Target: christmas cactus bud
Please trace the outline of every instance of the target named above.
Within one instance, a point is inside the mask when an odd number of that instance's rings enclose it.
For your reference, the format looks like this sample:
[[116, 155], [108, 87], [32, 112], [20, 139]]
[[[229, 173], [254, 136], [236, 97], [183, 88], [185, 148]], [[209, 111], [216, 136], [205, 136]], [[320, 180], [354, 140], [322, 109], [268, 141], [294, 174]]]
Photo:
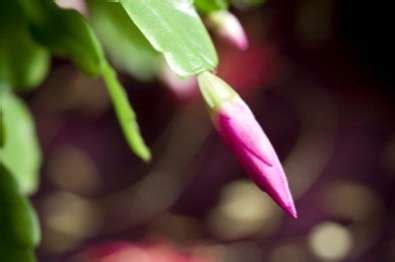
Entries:
[[209, 14], [208, 19], [209, 24], [219, 36], [225, 39], [238, 48], [242, 50], [246, 50], [249, 45], [248, 39], [244, 30], [239, 20], [231, 13], [227, 11], [217, 11]]
[[218, 132], [224, 141], [231, 149], [234, 153], [251, 178], [260, 188], [268, 193], [278, 205], [294, 218], [297, 218], [297, 213], [284, 171], [275, 151], [268, 138], [258, 123], [253, 114], [247, 105], [232, 88], [218, 77], [208, 72], [204, 72], [198, 76], [199, 87], [208, 106], [213, 121]]

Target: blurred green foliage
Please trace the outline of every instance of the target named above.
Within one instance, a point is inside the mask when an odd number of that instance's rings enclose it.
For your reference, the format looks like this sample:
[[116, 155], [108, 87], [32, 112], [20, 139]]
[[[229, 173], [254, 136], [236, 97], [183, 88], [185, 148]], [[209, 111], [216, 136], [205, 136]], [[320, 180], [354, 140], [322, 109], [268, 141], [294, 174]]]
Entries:
[[100, 44], [87, 21], [77, 10], [63, 9], [57, 6], [53, 1], [41, 0], [33, 0], [32, 2], [28, 1], [20, 1], [30, 24], [31, 32], [36, 41], [50, 49], [54, 54], [71, 59], [81, 71], [89, 75], [95, 76], [101, 74], [103, 66], [105, 62], [104, 54]]
[[21, 194], [17, 183], [15, 179], [10, 173], [4, 165], [0, 161], [0, 252], [2, 261], [13, 262], [24, 262], [35, 261], [34, 255], [33, 251], [38, 244], [41, 238], [38, 220], [36, 215], [28, 200]]
[[12, 87], [19, 90], [29, 88], [33, 88], [39, 85], [47, 75], [49, 67], [49, 54], [47, 50], [34, 42], [30, 34], [27, 21], [20, 7], [16, 1], [0, 1], [0, 8], [1, 12], [0, 19], [0, 85]]
[[9, 92], [2, 92], [0, 95], [0, 103], [2, 108], [4, 131], [8, 135], [3, 147], [0, 150], [0, 160], [11, 172], [15, 177], [22, 193], [28, 194], [33, 192], [37, 189], [39, 169], [41, 161], [41, 154], [35, 130], [35, 126], [31, 115], [28, 109], [21, 99]]

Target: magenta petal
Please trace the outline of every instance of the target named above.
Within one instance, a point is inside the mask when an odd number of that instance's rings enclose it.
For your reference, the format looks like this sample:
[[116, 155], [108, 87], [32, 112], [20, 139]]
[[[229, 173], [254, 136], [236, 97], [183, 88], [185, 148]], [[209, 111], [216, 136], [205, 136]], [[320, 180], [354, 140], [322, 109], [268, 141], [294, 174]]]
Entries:
[[231, 148], [243, 166], [247, 171], [249, 175], [260, 188], [268, 193], [274, 200], [281, 207], [290, 215], [296, 219], [297, 213], [284, 171], [275, 151], [270, 142], [248, 107], [240, 98], [238, 98], [225, 103], [219, 108], [215, 117], [215, 123], [218, 130], [223, 139]]

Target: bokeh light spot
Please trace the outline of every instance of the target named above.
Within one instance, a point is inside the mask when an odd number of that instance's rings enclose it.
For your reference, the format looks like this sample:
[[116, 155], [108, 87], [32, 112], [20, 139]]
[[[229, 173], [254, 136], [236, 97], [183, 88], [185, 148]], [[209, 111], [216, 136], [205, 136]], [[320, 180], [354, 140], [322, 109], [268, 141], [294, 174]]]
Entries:
[[281, 221], [281, 212], [275, 205], [271, 199], [251, 182], [243, 180], [233, 182], [226, 186], [221, 193], [219, 204], [211, 213], [209, 217], [209, 225], [213, 232], [220, 237], [226, 239], [235, 239], [258, 233], [268, 235], [277, 229], [280, 221]]
[[322, 259], [329, 260], [337, 260], [344, 259], [349, 253], [353, 245], [353, 240], [351, 234], [348, 229], [341, 225], [336, 223], [330, 222], [324, 222], [314, 227], [309, 237], [309, 244], [312, 251], [317, 257]]

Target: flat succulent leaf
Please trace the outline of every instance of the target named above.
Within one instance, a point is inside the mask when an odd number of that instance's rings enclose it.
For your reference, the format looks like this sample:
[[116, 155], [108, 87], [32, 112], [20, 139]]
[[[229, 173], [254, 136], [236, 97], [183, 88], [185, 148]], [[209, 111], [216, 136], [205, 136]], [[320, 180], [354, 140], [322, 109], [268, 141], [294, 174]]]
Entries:
[[146, 145], [141, 135], [134, 110], [128, 100], [127, 94], [120, 83], [117, 77], [116, 73], [110, 65], [106, 64], [103, 71], [103, 76], [114, 107], [115, 112], [125, 137], [132, 151], [138, 156], [145, 161], [149, 161], [151, 157], [151, 154], [149, 149]]
[[120, 0], [120, 2], [130, 17], [156, 50], [162, 52], [170, 67], [173, 71], [182, 76], [186, 76], [195, 75], [201, 72], [214, 69], [217, 66], [218, 60], [216, 52], [208, 33], [194, 7], [192, 0]]
[[14, 1], [0, 1], [0, 9], [2, 13], [0, 17], [0, 85], [6, 85], [18, 90], [30, 89], [38, 86], [48, 74], [50, 59], [49, 52], [44, 48], [34, 42], [30, 34], [27, 22], [19, 5]]
[[3, 147], [0, 150], [0, 160], [10, 171], [15, 177], [18, 183], [21, 192], [28, 194], [33, 192], [36, 190], [38, 182], [39, 169], [41, 162], [41, 153], [37, 139], [34, 122], [28, 109], [22, 101], [10, 92], [3, 92], [0, 96], [0, 103], [2, 107], [4, 129], [6, 134], [8, 135]]
[[160, 69], [162, 59], [160, 54], [156, 51], [152, 47], [145, 37], [130, 19], [125, 11], [119, 3], [108, 2], [104, 1], [92, 0], [88, 1], [90, 13], [90, 20], [93, 28], [110, 57], [111, 60], [116, 67], [130, 74], [140, 80], [149, 80], [153, 79]]

